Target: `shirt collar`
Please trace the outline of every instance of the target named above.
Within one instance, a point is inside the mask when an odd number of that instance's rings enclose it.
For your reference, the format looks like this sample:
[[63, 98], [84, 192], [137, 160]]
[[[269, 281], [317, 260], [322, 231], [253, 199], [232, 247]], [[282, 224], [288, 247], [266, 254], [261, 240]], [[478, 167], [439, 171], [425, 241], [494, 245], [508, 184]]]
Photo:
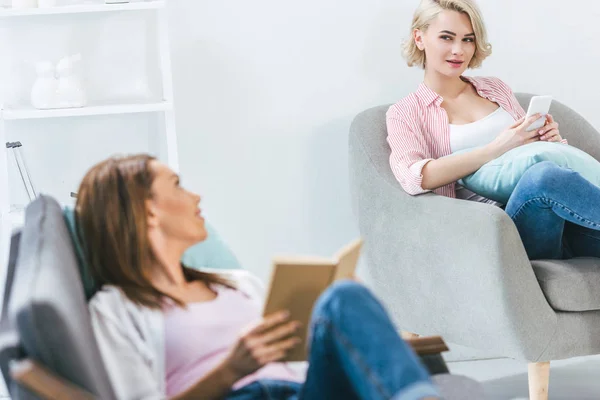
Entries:
[[[417, 90], [416, 94], [424, 103], [426, 107], [434, 103], [439, 107], [443, 101], [443, 97], [441, 96], [430, 88], [423, 82], [419, 86]], [[460, 77], [466, 81], [472, 84], [477, 92], [482, 95], [486, 92], [486, 88], [482, 85], [475, 79], [465, 76]]]
[[423, 102], [427, 106], [428, 106], [435, 102], [439, 106], [443, 102], [443, 98], [438, 94], [427, 86], [423, 81], [419, 86], [416, 94]]
[[487, 98], [490, 93], [488, 89], [489, 89], [489, 86], [483, 82], [475, 78], [464, 76], [462, 76], [462, 78], [472, 84], [480, 96], [485, 97]]

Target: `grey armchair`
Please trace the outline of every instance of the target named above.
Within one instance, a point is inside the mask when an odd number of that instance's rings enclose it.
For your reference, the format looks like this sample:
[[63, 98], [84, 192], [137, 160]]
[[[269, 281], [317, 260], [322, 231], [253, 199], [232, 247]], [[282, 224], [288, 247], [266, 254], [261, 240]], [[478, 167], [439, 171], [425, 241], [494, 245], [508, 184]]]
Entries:
[[[385, 116], [388, 106], [381, 106], [364, 111], [355, 118], [350, 130], [349, 157], [351, 195], [361, 234], [365, 239], [365, 253], [370, 285], [388, 306], [396, 322], [405, 330], [425, 335], [440, 334], [449, 342], [477, 349], [486, 349], [505, 356], [529, 362], [530, 399], [547, 399], [549, 361], [600, 353], [600, 259], [584, 258], [562, 261], [529, 261], [515, 226], [503, 209], [484, 204], [448, 198], [431, 193], [413, 197], [404, 192], [390, 170]], [[600, 134], [578, 114], [564, 105], [554, 102], [550, 112], [560, 124], [561, 134], [573, 145], [600, 159]], [[531, 94], [517, 94], [518, 101], [526, 108]]]

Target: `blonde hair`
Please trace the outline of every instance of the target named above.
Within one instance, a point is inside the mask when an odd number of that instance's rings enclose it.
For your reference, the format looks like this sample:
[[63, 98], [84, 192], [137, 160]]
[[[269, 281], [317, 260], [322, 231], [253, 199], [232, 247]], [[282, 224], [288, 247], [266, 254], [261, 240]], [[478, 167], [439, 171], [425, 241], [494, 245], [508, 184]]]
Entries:
[[487, 41], [487, 34], [481, 13], [479, 9], [473, 0], [422, 0], [414, 15], [411, 27], [410, 39], [403, 42], [403, 54], [407, 61], [408, 66], [418, 65], [422, 68], [425, 68], [426, 59], [424, 50], [420, 50], [416, 44], [413, 35], [414, 30], [426, 31], [431, 23], [442, 11], [447, 10], [455, 11], [466, 14], [470, 19], [475, 35], [475, 43], [476, 49], [468, 67], [471, 68], [476, 68], [480, 67], [482, 63], [492, 52], [492, 46]]

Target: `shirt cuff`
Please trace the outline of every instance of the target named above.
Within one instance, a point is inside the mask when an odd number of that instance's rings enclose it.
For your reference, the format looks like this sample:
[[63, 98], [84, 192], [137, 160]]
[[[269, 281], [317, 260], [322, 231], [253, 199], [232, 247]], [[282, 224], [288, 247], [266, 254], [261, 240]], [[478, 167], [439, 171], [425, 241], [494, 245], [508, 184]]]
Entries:
[[409, 167], [410, 179], [409, 185], [411, 190], [408, 192], [411, 194], [418, 194], [430, 192], [432, 190], [427, 190], [422, 188], [422, 180], [423, 178], [422, 171], [424, 167], [428, 162], [434, 159], [423, 159], [413, 164]]

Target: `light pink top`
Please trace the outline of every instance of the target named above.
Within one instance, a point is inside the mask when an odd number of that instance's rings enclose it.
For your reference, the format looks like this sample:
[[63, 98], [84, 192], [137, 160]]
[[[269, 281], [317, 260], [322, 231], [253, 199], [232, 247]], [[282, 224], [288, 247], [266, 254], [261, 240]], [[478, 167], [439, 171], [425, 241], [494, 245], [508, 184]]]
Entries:
[[[179, 394], [195, 384], [222, 361], [229, 353], [242, 331], [261, 317], [260, 305], [239, 291], [220, 286], [212, 287], [217, 293], [216, 299], [207, 302], [189, 303], [186, 309], [173, 306], [165, 309], [165, 339], [167, 396], [173, 396]], [[234, 384], [234, 390], [260, 379], [272, 379], [302, 382], [303, 378], [298, 375], [285, 363], [272, 363]]]
[[[450, 142], [450, 127], [447, 113], [441, 106], [443, 98], [422, 82], [417, 91], [409, 95], [388, 109], [386, 116], [388, 135], [388, 142], [391, 148], [390, 164], [396, 178], [407, 193], [414, 195], [429, 192], [422, 188], [422, 169], [429, 161], [447, 156], [452, 153]], [[494, 77], [463, 77], [471, 83], [480, 96], [496, 103], [507, 112], [516, 120], [524, 116], [525, 112], [514, 95], [510, 87], [499, 79]], [[434, 190], [435, 194], [456, 198], [455, 183], [447, 185]], [[564, 138], [563, 143], [567, 142]]]

